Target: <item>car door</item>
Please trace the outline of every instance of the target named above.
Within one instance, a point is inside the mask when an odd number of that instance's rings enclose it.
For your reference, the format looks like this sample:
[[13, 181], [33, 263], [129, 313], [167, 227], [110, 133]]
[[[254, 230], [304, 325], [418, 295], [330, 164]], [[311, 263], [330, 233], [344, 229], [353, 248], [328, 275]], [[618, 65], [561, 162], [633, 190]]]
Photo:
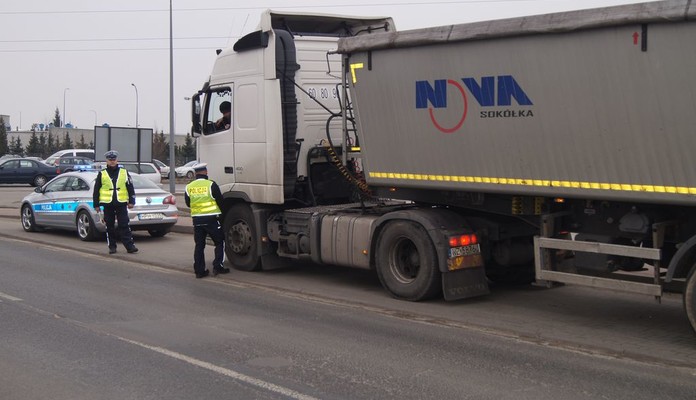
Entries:
[[35, 220], [38, 225], [46, 226], [59, 227], [63, 226], [61, 222], [61, 211], [60, 204], [58, 201], [68, 179], [68, 177], [59, 177], [50, 182], [44, 187], [40, 191], [37, 199], [33, 202], [34, 216]]
[[17, 183], [27, 183], [31, 184], [34, 178], [39, 172], [38, 163], [30, 160], [19, 160], [19, 167], [17, 170], [16, 175]]
[[13, 181], [15, 177], [16, 171], [19, 166], [19, 160], [10, 160], [0, 165], [0, 183], [14, 183]]
[[54, 193], [56, 213], [56, 223], [63, 227], [71, 228], [75, 226], [77, 208], [82, 203], [90, 203], [92, 200], [92, 193], [88, 183], [76, 176], [68, 176], [64, 186]]

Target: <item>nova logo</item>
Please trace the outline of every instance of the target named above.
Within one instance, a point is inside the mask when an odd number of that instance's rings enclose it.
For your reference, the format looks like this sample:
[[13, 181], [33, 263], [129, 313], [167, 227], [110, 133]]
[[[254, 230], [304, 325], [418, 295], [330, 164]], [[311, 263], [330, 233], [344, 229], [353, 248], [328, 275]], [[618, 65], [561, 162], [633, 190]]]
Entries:
[[[416, 109], [428, 108], [431, 121], [436, 128], [445, 133], [452, 133], [459, 129], [467, 118], [468, 108], [468, 96], [461, 83], [456, 80], [435, 80], [433, 85], [428, 81], [416, 81]], [[532, 102], [512, 75], [503, 75], [496, 77], [482, 77], [480, 83], [475, 78], [463, 78], [462, 82], [481, 107], [511, 107], [513, 99], [520, 106], [533, 106]], [[457, 96], [461, 96], [461, 101], [456, 103], [462, 107], [461, 114], [457, 114], [454, 125], [448, 127], [441, 124], [436, 117], [434, 109], [448, 108], [448, 87], [454, 90]], [[488, 118], [530, 117], [534, 115], [531, 110], [513, 110], [508, 109], [493, 111], [481, 111], [480, 118]]]

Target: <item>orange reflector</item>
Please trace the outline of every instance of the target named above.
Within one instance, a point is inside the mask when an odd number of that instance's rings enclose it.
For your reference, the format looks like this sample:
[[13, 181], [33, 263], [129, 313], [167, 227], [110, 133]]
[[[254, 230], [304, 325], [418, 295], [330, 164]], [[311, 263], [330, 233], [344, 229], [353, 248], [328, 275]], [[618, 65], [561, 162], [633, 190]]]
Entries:
[[565, 199], [563, 198], [555, 198], [554, 201], [556, 203], [564, 203], [565, 201]]

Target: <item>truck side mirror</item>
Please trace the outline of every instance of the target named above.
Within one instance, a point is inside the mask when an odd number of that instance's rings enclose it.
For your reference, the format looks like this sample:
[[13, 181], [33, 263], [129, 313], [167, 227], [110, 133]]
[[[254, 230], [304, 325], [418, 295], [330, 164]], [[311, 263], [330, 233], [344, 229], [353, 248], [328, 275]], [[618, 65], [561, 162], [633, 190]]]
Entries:
[[192, 137], [196, 137], [200, 136], [202, 132], [201, 125], [201, 108], [200, 93], [196, 93], [198, 94], [193, 95], [191, 101], [192, 122], [192, 126], [191, 133]]

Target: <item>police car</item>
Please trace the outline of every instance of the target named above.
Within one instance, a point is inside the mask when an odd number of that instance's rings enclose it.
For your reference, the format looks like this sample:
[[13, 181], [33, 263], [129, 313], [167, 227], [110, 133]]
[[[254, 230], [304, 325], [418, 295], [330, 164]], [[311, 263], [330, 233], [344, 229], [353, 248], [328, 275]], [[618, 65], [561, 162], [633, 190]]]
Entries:
[[[99, 172], [89, 169], [79, 171], [64, 173], [42, 186], [37, 188], [21, 201], [21, 223], [25, 231], [34, 231], [50, 228], [76, 230], [81, 240], [87, 241], [97, 239], [107, 230], [101, 216], [96, 213], [93, 207], [93, 187]], [[136, 196], [136, 204], [129, 212], [130, 226], [132, 231], [145, 230], [153, 237], [161, 237], [167, 234], [178, 220], [178, 211], [175, 197], [149, 180], [138, 175], [131, 174]]]

